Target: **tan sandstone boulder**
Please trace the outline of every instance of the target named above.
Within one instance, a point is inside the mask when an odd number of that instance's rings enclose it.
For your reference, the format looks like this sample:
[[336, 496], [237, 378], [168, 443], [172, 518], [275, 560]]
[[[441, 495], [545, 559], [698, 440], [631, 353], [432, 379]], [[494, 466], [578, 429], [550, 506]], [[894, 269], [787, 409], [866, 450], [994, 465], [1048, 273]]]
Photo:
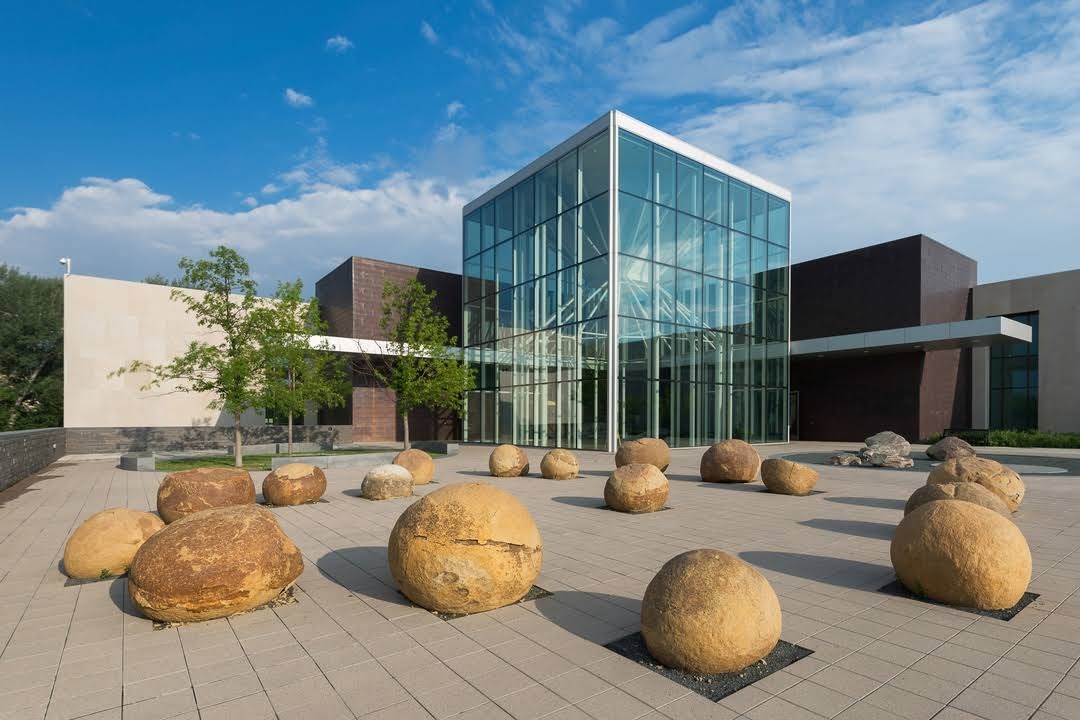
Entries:
[[1024, 482], [1016, 472], [996, 461], [985, 458], [973, 457], [961, 457], [947, 460], [932, 469], [927, 480], [928, 484], [953, 484], [965, 482], [973, 482], [983, 486], [999, 495], [1006, 503], [1011, 511], [1015, 511], [1022, 502], [1025, 492]]
[[511, 477], [524, 476], [529, 473], [529, 459], [523, 450], [511, 444], [502, 444], [493, 449], [489, 457], [489, 470], [492, 476], [499, 477]]
[[255, 504], [210, 509], [181, 518], [149, 538], [136, 553], [129, 572], [128, 589], [130, 597], [146, 616], [163, 622], [187, 622], [213, 619], [247, 611], [272, 601], [303, 572], [303, 560], [298, 549], [282, 530], [273, 513]]
[[123, 575], [128, 569], [136, 552], [149, 537], [164, 527], [163, 521], [154, 514], [122, 508], [111, 508], [91, 515], [68, 537], [63, 556], [63, 571], [70, 577], [78, 579], [96, 579]]
[[411, 448], [396, 455], [392, 462], [409, 470], [412, 475], [414, 485], [422, 485], [429, 484], [434, 476], [434, 465], [432, 457], [426, 452], [419, 449]]
[[669, 482], [665, 475], [654, 465], [645, 463], [635, 463], [618, 467], [609, 477], [604, 490], [604, 498], [609, 507], [620, 512], [637, 513], [655, 512], [663, 508], [669, 496]]
[[388, 543], [389, 568], [404, 595], [423, 608], [442, 613], [477, 613], [517, 602], [528, 592], [540, 572], [543, 554], [540, 534], [528, 510], [511, 494], [492, 485], [479, 483], [461, 483], [443, 487], [421, 498], [405, 510], [394, 525]]
[[361, 489], [361, 496], [370, 500], [383, 500], [411, 496], [413, 492], [413, 477], [407, 468], [396, 464], [383, 464], [375, 467], [368, 471], [362, 482]]
[[907, 501], [904, 511], [905, 516], [924, 504], [938, 500], [956, 500], [976, 503], [1008, 518], [1011, 514], [1007, 504], [995, 493], [976, 483], [961, 483], [955, 484], [927, 484], [914, 491]]
[[256, 496], [255, 487], [249, 472], [239, 468], [207, 467], [169, 473], [160, 484], [157, 496], [157, 511], [166, 524], [190, 514], [212, 508], [236, 505], [254, 504]]
[[713, 673], [738, 671], [760, 660], [770, 653], [780, 638], [782, 623], [780, 605], [777, 596], [764, 576], [746, 562], [719, 550], [701, 549], [683, 553], [666, 562], [645, 590], [641, 608], [641, 634], [650, 654], [664, 666], [695, 673]]
[[653, 465], [663, 472], [669, 467], [671, 455], [669, 446], [664, 440], [657, 438], [640, 438], [636, 439], [623, 441], [616, 452], [615, 462], [617, 468], [627, 465], [645, 463]]
[[803, 496], [810, 494], [819, 479], [819, 475], [817, 471], [806, 465], [779, 458], [770, 458], [764, 460], [761, 465], [761, 474], [763, 483], [769, 492], [780, 494]]
[[327, 484], [326, 477], [322, 469], [308, 463], [289, 463], [272, 471], [264, 478], [262, 488], [263, 495], [267, 503], [277, 506], [299, 505], [318, 501], [326, 491]]
[[976, 455], [974, 448], [968, 443], [962, 439], [954, 436], [946, 436], [927, 448], [926, 454], [929, 458], [941, 461], [961, 457], [972, 457]]
[[554, 449], [545, 454], [541, 462], [541, 474], [543, 478], [561, 480], [578, 478], [579, 468], [578, 460], [572, 452], [562, 449]]
[[997, 513], [974, 503], [940, 499], [923, 505], [904, 517], [897, 527], [891, 545], [892, 564], [901, 583], [912, 592], [946, 604], [990, 610], [1010, 608], [1020, 600], [1031, 579], [1032, 559], [1026, 539], [1013, 522]]
[[705, 451], [700, 462], [700, 476], [705, 482], [740, 483], [755, 482], [761, 463], [760, 454], [749, 444], [739, 439], [729, 439], [713, 445]]

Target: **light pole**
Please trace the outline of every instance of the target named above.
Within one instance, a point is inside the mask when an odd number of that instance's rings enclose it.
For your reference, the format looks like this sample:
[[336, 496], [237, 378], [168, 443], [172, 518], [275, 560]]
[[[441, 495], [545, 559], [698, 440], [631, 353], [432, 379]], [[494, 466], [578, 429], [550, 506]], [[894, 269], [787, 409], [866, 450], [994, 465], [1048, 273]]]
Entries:
[[65, 266], [65, 270], [64, 275], [71, 275], [71, 269], [72, 259], [69, 257], [63, 257], [59, 259], [59, 263]]

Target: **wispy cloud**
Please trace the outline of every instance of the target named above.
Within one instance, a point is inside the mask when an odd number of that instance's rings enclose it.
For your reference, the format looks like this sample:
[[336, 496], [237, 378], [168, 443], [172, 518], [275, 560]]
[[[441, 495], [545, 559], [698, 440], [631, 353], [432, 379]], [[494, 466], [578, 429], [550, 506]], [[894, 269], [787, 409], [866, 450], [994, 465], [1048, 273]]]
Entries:
[[295, 108], [306, 108], [314, 105], [314, 101], [312, 97], [297, 91], [292, 88], [286, 88], [283, 94], [284, 99], [287, 104]]
[[354, 45], [352, 41], [346, 36], [338, 34], [327, 39], [325, 45], [326, 50], [336, 53], [342, 54], [351, 49]]
[[447, 119], [453, 119], [464, 111], [465, 105], [461, 102], [456, 100], [449, 103], [445, 108]]
[[420, 32], [423, 38], [430, 44], [434, 45], [439, 42], [439, 36], [429, 22], [425, 20], [422, 20], [420, 26]]

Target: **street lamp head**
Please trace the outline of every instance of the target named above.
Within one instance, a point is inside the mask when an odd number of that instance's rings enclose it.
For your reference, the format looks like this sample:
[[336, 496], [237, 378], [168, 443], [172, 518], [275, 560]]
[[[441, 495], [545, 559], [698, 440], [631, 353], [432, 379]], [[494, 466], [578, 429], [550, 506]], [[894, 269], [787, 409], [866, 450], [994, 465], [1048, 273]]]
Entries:
[[69, 275], [71, 272], [71, 263], [72, 261], [70, 257], [63, 257], [59, 259], [59, 263], [65, 266], [65, 275]]

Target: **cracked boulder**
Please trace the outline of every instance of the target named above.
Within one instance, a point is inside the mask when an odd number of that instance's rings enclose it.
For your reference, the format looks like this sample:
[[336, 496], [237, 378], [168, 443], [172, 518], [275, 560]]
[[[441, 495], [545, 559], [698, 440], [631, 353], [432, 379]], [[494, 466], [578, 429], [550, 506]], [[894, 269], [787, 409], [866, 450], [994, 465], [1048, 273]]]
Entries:
[[403, 512], [393, 527], [388, 543], [388, 562], [391, 573], [404, 595], [417, 605], [436, 612], [455, 614], [478, 613], [514, 603], [526, 595], [540, 572], [543, 553], [540, 534], [528, 510], [511, 494], [495, 486], [482, 483], [460, 483], [442, 487], [415, 502]]
[[72, 534], [65, 545], [63, 557], [63, 571], [68, 576], [77, 579], [100, 579], [123, 575], [128, 569], [136, 552], [149, 537], [165, 526], [155, 514], [122, 508], [110, 508], [94, 514], [85, 520]]
[[326, 477], [322, 469], [308, 463], [289, 463], [272, 471], [264, 478], [262, 486], [263, 495], [267, 503], [277, 506], [289, 506], [316, 502], [324, 495], [327, 485]]
[[1011, 514], [1007, 505], [997, 494], [976, 483], [946, 483], [942, 484], [927, 484], [915, 490], [909, 498], [904, 509], [905, 516], [909, 514], [924, 504], [938, 500], [955, 500], [976, 503], [1008, 518]]
[[512, 444], [503, 444], [494, 448], [489, 457], [489, 470], [492, 476], [499, 477], [515, 477], [528, 475], [530, 469], [529, 460], [524, 451]]
[[763, 482], [767, 490], [772, 493], [800, 496], [810, 495], [820, 476], [817, 471], [806, 465], [781, 458], [770, 458], [764, 460], [761, 465], [761, 473]]
[[562, 449], [554, 449], [545, 454], [541, 462], [541, 474], [544, 479], [567, 480], [577, 478], [579, 470], [578, 460], [572, 452]]
[[425, 451], [415, 448], [411, 448], [400, 453], [392, 460], [393, 464], [399, 465], [409, 470], [412, 475], [414, 485], [423, 485], [428, 484], [433, 480], [434, 472], [434, 465], [432, 457]]
[[609, 477], [604, 489], [604, 498], [609, 508], [622, 512], [633, 513], [646, 513], [662, 510], [669, 497], [669, 482], [665, 475], [652, 464], [635, 463], [618, 467]]
[[1006, 503], [1010, 511], [1015, 512], [1020, 505], [1025, 494], [1025, 485], [1020, 476], [1010, 468], [996, 461], [987, 458], [969, 457], [951, 458], [934, 467], [929, 474], [927, 484], [936, 484], [976, 483], [994, 492]]
[[157, 495], [157, 511], [165, 523], [170, 523], [193, 513], [213, 508], [237, 505], [254, 504], [256, 499], [255, 487], [249, 472], [240, 468], [203, 467], [168, 474], [160, 484]]

